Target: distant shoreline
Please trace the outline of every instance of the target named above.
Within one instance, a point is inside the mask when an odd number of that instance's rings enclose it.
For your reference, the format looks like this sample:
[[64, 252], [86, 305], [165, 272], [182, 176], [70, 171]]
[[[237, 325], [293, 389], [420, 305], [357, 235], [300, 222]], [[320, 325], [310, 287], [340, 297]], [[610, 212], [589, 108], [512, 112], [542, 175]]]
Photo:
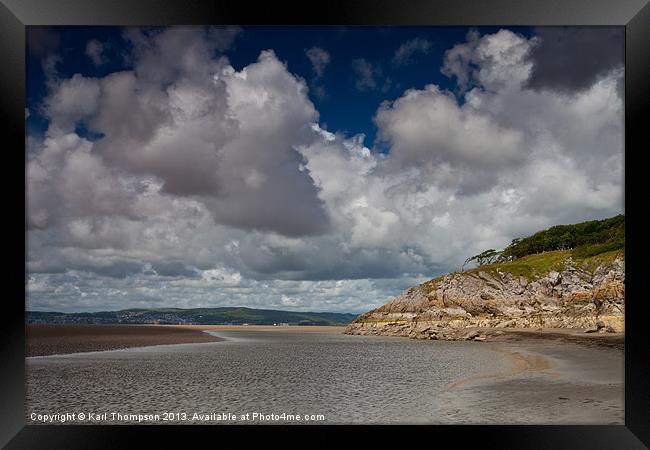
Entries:
[[356, 318], [358, 314], [331, 312], [308, 312], [251, 308], [245, 307], [217, 307], [213, 308], [171, 308], [149, 309], [128, 309], [113, 311], [81, 312], [26, 311], [26, 323], [33, 324], [100, 325], [142, 325], [146, 324], [159, 325], [270, 325], [329, 326], [348, 325]]
[[271, 331], [294, 332], [315, 332], [338, 333], [343, 333], [346, 327], [343, 325], [339, 326], [333, 325], [181, 325], [183, 328], [199, 330], [230, 331]]

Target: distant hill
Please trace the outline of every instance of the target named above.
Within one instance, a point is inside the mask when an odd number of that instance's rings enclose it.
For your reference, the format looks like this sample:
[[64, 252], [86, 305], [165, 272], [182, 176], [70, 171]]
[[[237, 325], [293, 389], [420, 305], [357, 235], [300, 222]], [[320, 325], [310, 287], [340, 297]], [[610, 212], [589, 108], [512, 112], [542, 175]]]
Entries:
[[347, 325], [355, 318], [356, 314], [342, 313], [316, 312], [303, 312], [257, 309], [241, 307], [223, 307], [219, 308], [201, 308], [187, 309], [173, 308], [151, 309], [129, 309], [117, 311], [108, 311], [89, 313], [73, 313], [26, 311], [26, 317], [27, 323], [70, 324], [189, 324], [212, 325], [269, 325], [280, 324], [312, 326], [317, 325]]

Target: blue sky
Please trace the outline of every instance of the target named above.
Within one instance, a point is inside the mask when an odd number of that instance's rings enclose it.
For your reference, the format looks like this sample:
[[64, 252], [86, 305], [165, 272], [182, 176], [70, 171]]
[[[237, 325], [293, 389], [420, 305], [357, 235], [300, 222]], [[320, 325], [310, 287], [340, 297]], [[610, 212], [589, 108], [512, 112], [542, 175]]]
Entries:
[[416, 283], [459, 269], [467, 257], [553, 225], [609, 217], [623, 212], [623, 160], [624, 36], [622, 27], [513, 28], [505, 27], [185, 27], [153, 28], [75, 27], [27, 27], [27, 308], [32, 310], [91, 311], [144, 307], [197, 307], [240, 306], [294, 310], [362, 312], [378, 306]]
[[[323, 48], [331, 57], [318, 84], [324, 88], [326, 94], [323, 98], [310, 91], [310, 98], [319, 110], [321, 126], [333, 131], [342, 131], [352, 134], [363, 133], [369, 146], [375, 145], [376, 128], [371, 119], [382, 101], [396, 99], [408, 88], [422, 89], [426, 84], [434, 83], [444, 89], [455, 90], [455, 82], [440, 72], [445, 51], [455, 44], [464, 40], [470, 28], [466, 27], [243, 27], [230, 48], [222, 53], [227, 56], [234, 68], [238, 70], [255, 61], [262, 50], [273, 49], [280, 60], [286, 62], [289, 71], [309, 81], [314, 79], [313, 65], [305, 53], [311, 47]], [[58, 67], [62, 76], [69, 77], [77, 73], [90, 77], [101, 77], [113, 72], [132, 69], [133, 62], [128, 60], [129, 43], [123, 39], [123, 27], [52, 27], [60, 37], [60, 53], [65, 62]], [[27, 120], [32, 133], [43, 133], [48, 121], [38, 114], [38, 105], [47, 93], [40, 55], [27, 52], [27, 75], [28, 106], [34, 114]], [[378, 84], [377, 88], [360, 90], [354, 85], [358, 77], [354, 70], [353, 60], [363, 59], [382, 72], [376, 76]], [[94, 39], [107, 44], [107, 63], [95, 66], [85, 53], [85, 45], [78, 45]], [[415, 51], [408, 61], [398, 62], [394, 60], [397, 50], [405, 43], [417, 39], [427, 41], [430, 45], [426, 52]], [[508, 27], [512, 31], [529, 37], [533, 30], [529, 27]], [[481, 27], [481, 33], [497, 32], [500, 27]], [[379, 151], [387, 151], [386, 146], [380, 146]]]

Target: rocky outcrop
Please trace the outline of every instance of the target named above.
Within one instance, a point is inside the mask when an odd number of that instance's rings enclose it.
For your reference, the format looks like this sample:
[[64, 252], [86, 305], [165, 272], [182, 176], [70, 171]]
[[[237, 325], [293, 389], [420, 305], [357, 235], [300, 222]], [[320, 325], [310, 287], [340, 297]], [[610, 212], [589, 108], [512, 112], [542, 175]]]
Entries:
[[578, 328], [593, 332], [622, 332], [624, 325], [624, 283], [625, 275], [624, 258], [620, 256], [589, 270], [584, 264], [574, 262], [570, 257], [562, 262], [562, 267], [538, 277], [517, 276], [494, 267], [489, 270], [475, 270], [450, 274], [409, 289], [388, 303], [355, 319], [346, 329], [346, 334], [404, 336], [421, 339], [457, 340], [461, 339], [484, 340], [484, 336], [475, 328]]

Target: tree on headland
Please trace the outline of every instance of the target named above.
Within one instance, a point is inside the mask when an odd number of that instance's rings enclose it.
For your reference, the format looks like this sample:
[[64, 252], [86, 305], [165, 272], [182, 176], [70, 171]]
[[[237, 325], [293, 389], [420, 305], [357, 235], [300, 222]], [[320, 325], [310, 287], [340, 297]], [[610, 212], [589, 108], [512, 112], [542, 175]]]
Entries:
[[491, 264], [495, 262], [498, 258], [501, 252], [494, 249], [489, 249], [479, 254], [472, 256], [466, 259], [463, 265], [463, 269], [469, 262], [475, 261], [480, 266], [487, 264]]
[[528, 255], [559, 250], [572, 250], [572, 255], [576, 257], [587, 257], [614, 250], [624, 249], [625, 243], [625, 218], [622, 214], [614, 217], [602, 220], [595, 220], [569, 225], [557, 225], [533, 234], [527, 237], [513, 239], [510, 245], [500, 251], [489, 249], [477, 255], [472, 256], [466, 259], [462, 267], [471, 262], [475, 262], [480, 266], [497, 262], [501, 263], [514, 260]]
[[527, 255], [549, 251], [574, 249], [584, 256], [591, 256], [606, 251], [624, 248], [625, 224], [625, 218], [623, 214], [603, 220], [595, 220], [569, 225], [558, 225], [538, 232], [528, 237], [516, 239], [502, 251], [501, 258], [516, 259]]

